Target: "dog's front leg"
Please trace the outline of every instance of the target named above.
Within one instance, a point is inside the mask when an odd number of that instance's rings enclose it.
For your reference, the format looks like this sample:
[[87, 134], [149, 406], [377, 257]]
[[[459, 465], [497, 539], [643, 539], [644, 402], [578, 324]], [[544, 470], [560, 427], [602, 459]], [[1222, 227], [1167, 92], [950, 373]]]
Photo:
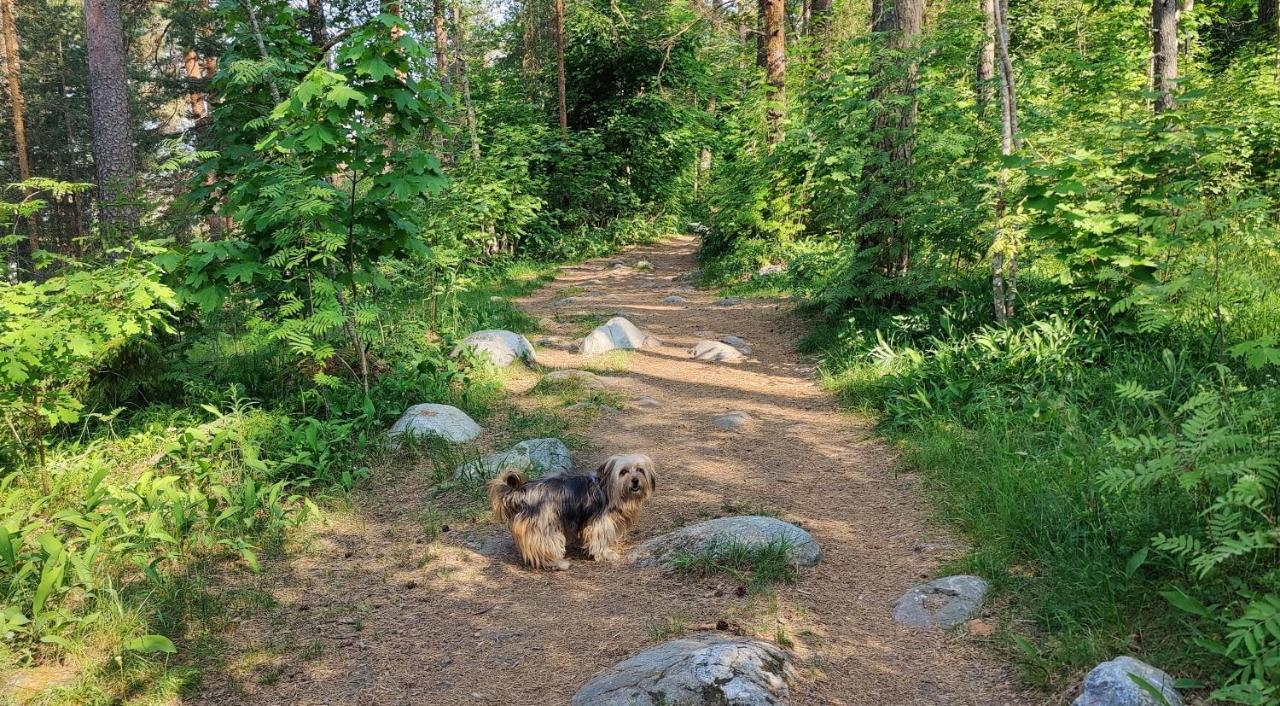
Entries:
[[583, 529], [582, 544], [595, 561], [618, 561], [622, 556], [611, 548], [616, 541], [618, 536], [616, 524], [608, 517], [593, 522]]

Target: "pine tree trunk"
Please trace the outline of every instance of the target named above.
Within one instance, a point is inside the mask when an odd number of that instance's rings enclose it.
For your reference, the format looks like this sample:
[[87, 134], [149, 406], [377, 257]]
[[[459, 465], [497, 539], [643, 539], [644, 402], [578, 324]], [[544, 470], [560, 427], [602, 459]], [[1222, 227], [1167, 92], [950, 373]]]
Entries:
[[1273, 37], [1280, 33], [1280, 0], [1258, 0], [1258, 25], [1266, 35]]
[[1178, 58], [1178, 46], [1177, 33], [1179, 10], [1179, 0], [1152, 0], [1151, 10], [1152, 44], [1152, 87], [1154, 92], [1158, 94], [1154, 104], [1154, 109], [1157, 114], [1173, 109], [1176, 105], [1175, 84], [1178, 74], [1177, 62]]
[[976, 97], [980, 114], [985, 111], [985, 107], [992, 100], [995, 71], [995, 0], [979, 0], [984, 22], [984, 38], [978, 52], [976, 72]]
[[445, 13], [442, 0], [433, 0], [433, 20], [435, 47], [435, 53], [437, 72], [442, 84], [447, 81], [448, 69], [448, 38], [445, 23]]
[[767, 93], [766, 94], [770, 144], [775, 144], [782, 139], [785, 114], [785, 70], [786, 66], [785, 43], [785, 15], [784, 0], [764, 0], [765, 4], [766, 72]]
[[756, 62], [758, 67], [762, 69], [767, 69], [767, 33], [765, 24], [767, 12], [767, 0], [757, 0], [756, 33]]
[[[0, 33], [3, 39], [4, 72], [11, 110], [15, 154], [18, 165], [20, 180], [25, 181], [31, 178], [31, 174], [25, 128], [25, 105], [22, 91], [20, 71], [21, 67], [19, 38], [17, 33], [15, 11], [12, 0], [0, 0]], [[29, 218], [28, 247], [31, 254], [39, 250], [40, 245], [37, 219], [34, 215]], [[29, 191], [27, 197], [32, 195]]]
[[472, 159], [473, 163], [478, 162], [481, 156], [476, 111], [471, 95], [467, 67], [465, 44], [465, 26], [460, 1], [454, 4], [453, 9], [455, 44], [455, 64], [463, 100], [464, 113], [469, 133]]
[[128, 87], [125, 66], [124, 43], [119, 0], [84, 0], [84, 6], [93, 134], [93, 151], [98, 192], [100, 225], [106, 229], [129, 230], [136, 222], [136, 212], [130, 201], [134, 184], [134, 153], [130, 120]]
[[809, 7], [809, 19], [807, 25], [807, 33], [811, 35], [818, 35], [826, 31], [829, 25], [831, 10], [831, 0], [811, 0]]
[[557, 90], [559, 122], [563, 140], [567, 140], [568, 129], [565, 64], [565, 33], [564, 29], [565, 15], [565, 0], [555, 0], [555, 29], [557, 72]]
[[871, 129], [874, 147], [881, 155], [866, 161], [862, 176], [864, 197], [869, 204], [858, 246], [863, 250], [876, 249], [879, 269], [888, 278], [906, 273], [910, 257], [910, 242], [898, 211], [902, 199], [911, 189], [909, 170], [912, 164], [917, 108], [915, 95], [918, 73], [917, 61], [911, 57], [923, 28], [924, 0], [872, 0], [872, 31], [877, 43], [871, 66], [872, 84], [868, 101], [874, 106]]

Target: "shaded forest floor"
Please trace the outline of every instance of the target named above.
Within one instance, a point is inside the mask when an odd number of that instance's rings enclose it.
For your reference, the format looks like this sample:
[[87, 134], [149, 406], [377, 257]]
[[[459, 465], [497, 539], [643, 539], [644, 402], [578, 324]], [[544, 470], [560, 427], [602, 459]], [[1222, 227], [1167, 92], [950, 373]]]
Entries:
[[[269, 607], [231, 625], [221, 666], [207, 673], [195, 704], [562, 704], [596, 672], [646, 647], [682, 632], [718, 625], [780, 643], [795, 651], [803, 680], [793, 690], [795, 704], [1023, 704], [1039, 700], [1018, 691], [1009, 670], [994, 659], [981, 636], [964, 629], [947, 634], [905, 629], [890, 620], [894, 600], [964, 548], [928, 521], [929, 511], [915, 476], [897, 472], [897, 459], [863, 420], [841, 412], [815, 381], [813, 361], [794, 351], [805, 324], [782, 300], [754, 299], [724, 306], [711, 294], [682, 285], [695, 265], [696, 239], [681, 237], [568, 268], [519, 305], [542, 320], [538, 360], [547, 367], [596, 369], [609, 385], [600, 399], [622, 408], [618, 413], [580, 415], [574, 468], [588, 471], [610, 454], [635, 451], [651, 454], [659, 470], [658, 493], [628, 537], [628, 546], [686, 523], [728, 514], [772, 514], [805, 527], [821, 545], [826, 559], [791, 583], [763, 592], [744, 591], [729, 577], [688, 578], [653, 569], [576, 560], [567, 572], [537, 572], [522, 567], [504, 530], [484, 517], [475, 488], [460, 488], [445, 480], [460, 457], [516, 442], [531, 425], [494, 420], [471, 452], [436, 449], [384, 458], [347, 506], [333, 510], [292, 539], [288, 551], [238, 588], [262, 595]], [[560, 348], [613, 314], [622, 314], [663, 341], [658, 348], [590, 360]], [[562, 411], [565, 402], [539, 393], [535, 372], [511, 372], [507, 384], [519, 420]], [[746, 363], [695, 362], [685, 353], [697, 340], [731, 334], [745, 339], [753, 349]], [[738, 431], [719, 431], [712, 419], [729, 410], [745, 411], [753, 420]], [[682, 304], [662, 303], [673, 292], [688, 300]]]

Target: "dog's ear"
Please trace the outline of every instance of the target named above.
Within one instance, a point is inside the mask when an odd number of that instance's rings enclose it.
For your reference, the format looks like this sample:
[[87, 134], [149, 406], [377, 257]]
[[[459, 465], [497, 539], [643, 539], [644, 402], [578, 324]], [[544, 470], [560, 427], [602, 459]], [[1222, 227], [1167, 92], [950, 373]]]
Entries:
[[616, 459], [616, 457], [611, 456], [596, 469], [595, 474], [601, 480], [605, 479], [613, 469]]

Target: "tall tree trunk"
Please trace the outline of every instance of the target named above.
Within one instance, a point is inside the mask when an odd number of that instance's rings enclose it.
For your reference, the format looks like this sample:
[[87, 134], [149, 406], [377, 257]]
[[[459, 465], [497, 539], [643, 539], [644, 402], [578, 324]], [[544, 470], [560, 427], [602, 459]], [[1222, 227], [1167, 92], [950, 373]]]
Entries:
[[874, 146], [880, 157], [868, 159], [864, 166], [862, 178], [864, 197], [869, 203], [859, 244], [862, 250], [876, 249], [879, 269], [887, 277], [899, 276], [907, 271], [910, 255], [910, 242], [898, 211], [902, 200], [911, 188], [909, 171], [913, 156], [917, 107], [915, 95], [919, 66], [912, 55], [922, 30], [925, 0], [872, 0], [872, 31], [877, 43], [872, 60], [869, 102], [874, 106], [871, 129]]
[[308, 34], [314, 47], [323, 47], [327, 40], [327, 23], [325, 15], [323, 0], [307, 0]]
[[767, 33], [765, 25], [767, 12], [767, 4], [768, 0], [757, 0], [756, 31], [756, 63], [759, 68], [763, 69], [767, 69]]
[[101, 226], [110, 229], [131, 229], [136, 220], [136, 211], [129, 202], [134, 184], [134, 155], [129, 114], [129, 100], [125, 63], [123, 33], [119, 0], [84, 0], [84, 6], [93, 133], [93, 152], [95, 164]]
[[1157, 95], [1153, 108], [1157, 114], [1173, 109], [1176, 105], [1175, 92], [1175, 83], [1178, 76], [1177, 62], [1178, 53], [1177, 28], [1180, 8], [1178, 0], [1152, 0], [1151, 8], [1152, 66], [1152, 88]]
[[[185, 53], [184, 61], [187, 78], [191, 81], [193, 89], [202, 76], [203, 66], [195, 49], [190, 49]], [[200, 91], [192, 90], [188, 95], [193, 118], [198, 121], [206, 116], [206, 103], [203, 95]]]
[[807, 33], [811, 35], [817, 35], [823, 33], [828, 27], [830, 22], [831, 6], [831, 0], [811, 0], [809, 7], [809, 18], [807, 26]]
[[1258, 0], [1257, 11], [1258, 9], [1258, 23], [1260, 28], [1268, 35], [1273, 37], [1280, 33], [1280, 0]]
[[785, 43], [785, 15], [784, 0], [765, 0], [765, 17], [764, 24], [766, 43], [766, 82], [768, 87], [766, 92], [769, 129], [769, 144], [775, 144], [781, 140], [783, 133], [783, 122], [785, 115], [785, 70], [786, 66]]
[[442, 83], [446, 82], [448, 73], [448, 38], [445, 23], [445, 11], [443, 5], [443, 0], [433, 0], [433, 20], [435, 47], [435, 56], [438, 75]]
[[[992, 287], [994, 314], [997, 322], [1003, 324], [1013, 316], [1017, 282], [1017, 245], [1003, 234], [1002, 223], [1007, 206], [1006, 186], [1007, 178], [1003, 167], [999, 175], [994, 218], [992, 256]], [[995, 0], [993, 7], [996, 48], [998, 58], [1001, 105], [1001, 154], [1007, 156], [1021, 150], [1021, 138], [1018, 132], [1016, 90], [1009, 49], [1009, 37], [1007, 0]]]
[[568, 129], [566, 87], [565, 62], [565, 34], [564, 30], [565, 14], [565, 0], [555, 0], [555, 25], [557, 76], [557, 90], [559, 117], [559, 122], [563, 140], [567, 140]]
[[[3, 39], [3, 54], [5, 79], [10, 103], [16, 158], [18, 165], [20, 180], [25, 181], [31, 178], [28, 148], [25, 129], [25, 105], [22, 91], [20, 71], [21, 67], [19, 38], [17, 32], [13, 0], [0, 0], [0, 33]], [[37, 218], [33, 214], [29, 220], [28, 245], [30, 253], [34, 254], [40, 246]], [[27, 192], [28, 198], [33, 194]]]
[[995, 74], [995, 64], [996, 42], [995, 33], [996, 15], [995, 0], [979, 0], [980, 7], [983, 15], [984, 38], [979, 48], [975, 78], [976, 98], [980, 114], [984, 112], [986, 105], [991, 101], [993, 94], [993, 85]]
[[453, 9], [455, 44], [455, 65], [462, 95], [465, 118], [469, 133], [471, 148], [472, 163], [478, 162], [481, 156], [476, 113], [470, 92], [465, 45], [466, 32], [460, 0], [454, 3]]

